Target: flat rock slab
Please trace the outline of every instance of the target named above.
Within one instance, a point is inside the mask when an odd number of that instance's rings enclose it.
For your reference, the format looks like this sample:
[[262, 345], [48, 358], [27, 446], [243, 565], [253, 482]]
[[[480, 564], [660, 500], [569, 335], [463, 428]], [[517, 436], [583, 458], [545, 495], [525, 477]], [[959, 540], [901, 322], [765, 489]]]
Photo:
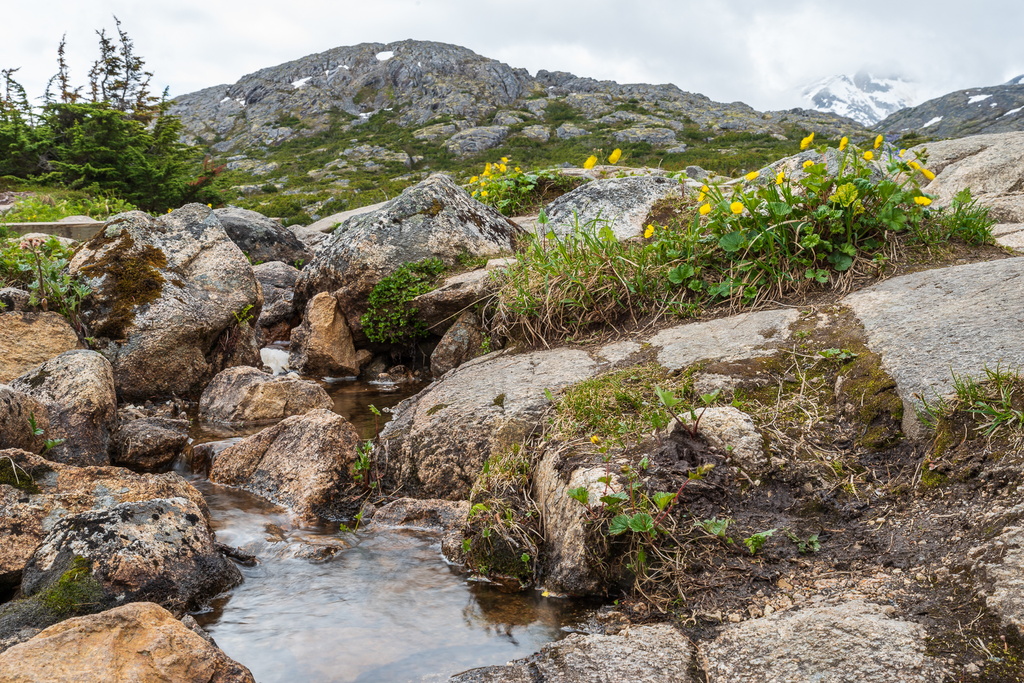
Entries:
[[891, 279], [850, 295], [842, 301], [854, 311], [864, 326], [870, 348], [882, 356], [884, 369], [893, 377], [905, 406], [904, 429], [910, 434], [916, 433], [913, 407], [920, 404], [920, 397], [931, 399], [953, 392], [953, 374], [975, 377], [983, 375], [983, 368], [1024, 366], [1024, 258], [1011, 258], [926, 271]]
[[978, 564], [976, 576], [983, 579], [982, 583], [986, 586], [986, 606], [1001, 618], [1004, 623], [1024, 633], [1024, 527], [1008, 527], [994, 541], [990, 546], [993, 554], [999, 559], [986, 557]]
[[657, 359], [662, 366], [673, 370], [680, 369], [702, 360], [738, 360], [771, 355], [777, 346], [789, 338], [789, 327], [797, 320], [799, 313], [796, 309], [779, 309], [767, 311], [757, 311], [704, 322], [690, 323], [663, 330], [650, 339], [649, 343], [659, 349]]
[[926, 655], [926, 631], [921, 625], [891, 618], [888, 608], [859, 601], [780, 613], [726, 628], [714, 641], [700, 645], [698, 656], [707, 676], [708, 683], [787, 683], [811, 681], [818, 683], [930, 683], [943, 680], [941, 666]]
[[563, 640], [544, 646], [540, 652], [529, 658], [514, 661], [504, 666], [494, 666], [471, 670], [450, 678], [450, 683], [581, 683], [688, 683], [696, 680], [690, 673], [694, 650], [687, 637], [669, 625], [657, 624], [648, 626], [634, 626], [615, 635], [593, 635], [573, 634]]
[[1024, 251], [1024, 223], [1004, 223], [993, 226], [993, 234], [996, 244], [1018, 251]]

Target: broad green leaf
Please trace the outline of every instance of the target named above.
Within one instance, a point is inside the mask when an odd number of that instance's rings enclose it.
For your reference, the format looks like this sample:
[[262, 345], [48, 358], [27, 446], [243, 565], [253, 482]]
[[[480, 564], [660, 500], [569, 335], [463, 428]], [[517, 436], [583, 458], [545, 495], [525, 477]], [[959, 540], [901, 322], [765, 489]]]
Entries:
[[630, 529], [629, 522], [630, 524], [630, 517], [621, 514], [616, 516], [610, 521], [608, 533], [613, 536], [622, 534]]
[[732, 253], [737, 251], [742, 248], [746, 241], [746, 240], [741, 231], [734, 231], [722, 236], [719, 240], [719, 245], [724, 251]]

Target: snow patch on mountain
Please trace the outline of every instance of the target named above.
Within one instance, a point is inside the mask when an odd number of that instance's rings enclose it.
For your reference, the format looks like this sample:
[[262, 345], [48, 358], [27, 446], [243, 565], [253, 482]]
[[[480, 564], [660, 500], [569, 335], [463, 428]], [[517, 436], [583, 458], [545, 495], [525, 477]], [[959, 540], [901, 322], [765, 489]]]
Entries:
[[861, 71], [851, 76], [844, 74], [824, 78], [802, 89], [801, 97], [810, 104], [810, 108], [824, 112], [829, 112], [848, 117], [867, 126], [873, 125], [895, 112], [915, 104], [920, 100], [918, 86], [897, 76], [879, 77], [865, 71]]

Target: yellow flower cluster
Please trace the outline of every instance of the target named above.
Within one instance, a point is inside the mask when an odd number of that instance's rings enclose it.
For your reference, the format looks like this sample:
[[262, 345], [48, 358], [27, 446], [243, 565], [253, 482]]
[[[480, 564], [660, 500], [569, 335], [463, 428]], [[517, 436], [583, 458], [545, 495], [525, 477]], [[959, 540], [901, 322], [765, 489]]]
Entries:
[[608, 157], [608, 162], [613, 165], [617, 163], [620, 160], [622, 153], [621, 149], [616, 148]]
[[655, 231], [655, 228], [653, 224], [648, 224], [644, 233], [644, 239], [650, 239], [653, 235]]
[[583, 163], [583, 168], [588, 170], [594, 168], [598, 160], [596, 156], [592, 155]]
[[812, 132], [806, 137], [801, 140], [800, 145], [800, 150], [805, 150], [811, 146], [813, 142], [815, 134]]
[[[478, 185], [478, 189], [472, 190], [472, 196], [485, 198], [489, 196], [490, 192], [485, 189], [497, 176], [503, 175], [509, 172], [508, 165], [509, 157], [501, 157], [500, 161], [496, 162], [486, 162], [484, 168], [479, 176], [475, 175], [470, 178], [469, 185]], [[519, 167], [515, 167], [514, 172], [519, 173], [523, 172]]]

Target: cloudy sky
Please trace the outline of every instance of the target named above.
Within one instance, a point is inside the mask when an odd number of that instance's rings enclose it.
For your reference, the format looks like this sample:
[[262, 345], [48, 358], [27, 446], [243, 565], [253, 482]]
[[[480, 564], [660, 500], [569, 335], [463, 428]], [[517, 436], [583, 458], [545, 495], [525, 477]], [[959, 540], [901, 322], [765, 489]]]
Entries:
[[364, 42], [390, 42], [409, 38], [454, 43], [520, 68], [570, 71], [578, 75], [624, 82], [670, 83], [719, 101], [743, 101], [761, 110], [799, 106], [798, 88], [823, 77], [868, 68], [882, 74], [901, 74], [920, 83], [925, 98], [964, 88], [1000, 84], [1024, 72], [1024, 4], [1017, 0], [932, 0], [928, 3], [914, 0], [637, 0], [333, 0], [27, 0], [5, 3], [0, 44], [0, 68], [20, 67], [17, 77], [33, 97], [41, 94], [47, 80], [55, 71], [55, 50], [62, 34], [66, 34], [73, 79], [82, 83], [96, 52], [95, 29], [114, 30], [113, 14], [118, 16], [154, 75], [155, 91], [167, 86], [172, 96], [223, 83], [233, 83], [244, 74], [330, 48]]

